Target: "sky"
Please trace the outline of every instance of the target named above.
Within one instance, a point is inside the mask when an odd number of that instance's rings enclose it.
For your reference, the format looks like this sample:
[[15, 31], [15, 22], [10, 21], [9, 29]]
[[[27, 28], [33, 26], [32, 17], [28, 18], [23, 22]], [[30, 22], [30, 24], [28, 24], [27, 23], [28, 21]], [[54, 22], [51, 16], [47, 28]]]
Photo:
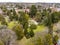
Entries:
[[52, 3], [60, 3], [60, 0], [0, 0], [0, 2], [25, 2], [30, 3], [28, 2], [32, 3], [41, 2]]

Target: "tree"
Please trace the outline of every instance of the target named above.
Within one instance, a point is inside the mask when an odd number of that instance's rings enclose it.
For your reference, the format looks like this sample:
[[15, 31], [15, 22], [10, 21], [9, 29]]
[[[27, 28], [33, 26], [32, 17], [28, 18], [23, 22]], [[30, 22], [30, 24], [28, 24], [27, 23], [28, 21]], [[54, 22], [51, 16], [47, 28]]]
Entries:
[[59, 21], [59, 17], [58, 14], [59, 16], [58, 12], [54, 12], [52, 13], [48, 11], [47, 10], [47, 14], [44, 20], [46, 21], [44, 21], [45, 27], [46, 25], [49, 29], [49, 32], [47, 33], [50, 33], [53, 37], [53, 24], [57, 23]]
[[35, 24], [31, 24], [29, 28], [31, 30], [27, 30], [27, 35], [28, 33], [27, 38], [29, 38], [34, 36], [34, 29], [38, 28], [37, 27]]
[[7, 25], [7, 23], [3, 15], [0, 15], [0, 20], [2, 25]]
[[37, 45], [44, 45], [44, 42], [42, 38], [40, 37], [39, 36], [35, 43]]
[[53, 11], [49, 8], [48, 7], [47, 11], [51, 12]]
[[11, 10], [7, 10], [7, 17], [8, 15], [11, 22], [13, 20], [13, 16], [12, 11], [13, 13], [12, 8]]
[[42, 12], [42, 17], [46, 16], [47, 12], [46, 8], [45, 10], [44, 8]]
[[3, 25], [7, 25], [7, 22], [4, 20], [2, 20], [1, 24]]
[[41, 11], [41, 20], [45, 20], [48, 14], [46, 9], [43, 9], [42, 13]]
[[11, 13], [10, 10], [7, 10], [7, 16], [10, 16]]
[[8, 29], [4, 26], [1, 27], [0, 25], [0, 39], [4, 44], [5, 45], [11, 45], [9, 44], [13, 45], [14, 42], [15, 44], [15, 42], [17, 38], [17, 37], [14, 31]]
[[[28, 33], [29, 22], [28, 24], [29, 16], [30, 15], [23, 13], [25, 12], [20, 12], [20, 15], [19, 20], [20, 24], [22, 24], [24, 31], [24, 36], [27, 38], [33, 37], [34, 33], [32, 29], [35, 29], [35, 27], [31, 27], [30, 33], [29, 31]], [[33, 26], [35, 26], [34, 24]], [[33, 34], [33, 35], [32, 36], [32, 34]]]
[[42, 20], [42, 18], [41, 20], [42, 16], [40, 12], [37, 12], [35, 17], [37, 22], [41, 22]]
[[20, 24], [16, 24], [18, 25], [14, 26], [12, 30], [16, 33], [17, 37], [17, 40], [21, 40], [23, 38], [24, 34], [22, 26]]
[[53, 43], [52, 36], [49, 34], [48, 33], [45, 37], [45, 43], [44, 41], [45, 45], [53, 45]]
[[[22, 25], [24, 29], [28, 28], [28, 22], [29, 16], [23, 12], [20, 12], [19, 21]], [[26, 26], [27, 26], [27, 27], [26, 28]]]
[[43, 42], [44, 38], [43, 38], [39, 36], [40, 37], [33, 37], [31, 41], [34, 45], [44, 45], [44, 40]]
[[59, 18], [60, 21], [60, 11], [58, 12]]
[[30, 16], [33, 17], [36, 15], [37, 11], [37, 9], [35, 5], [32, 5], [30, 9]]
[[9, 16], [10, 21], [14, 20], [13, 19], [13, 15], [11, 13]]
[[18, 20], [18, 16], [14, 8], [12, 10], [7, 12], [7, 16], [8, 14], [11, 21], [14, 20]]
[[53, 38], [53, 44], [57, 44], [58, 40], [58, 36], [56, 34]]
[[34, 24], [31, 24], [30, 27], [31, 30], [33, 30], [37, 28], [38, 27]]
[[3, 12], [6, 12], [7, 10], [6, 6], [2, 6], [1, 8]]
[[3, 6], [2, 9], [4, 15], [8, 14], [7, 13], [6, 14], [7, 10], [6, 6]]
[[3, 15], [0, 15], [0, 21], [5, 20]]
[[22, 9], [24, 7], [21, 5], [17, 4], [14, 6], [18, 8], [18, 9]]
[[13, 9], [13, 19], [18, 20], [18, 16], [14, 8]]
[[29, 16], [23, 12], [20, 12], [19, 18], [19, 22], [22, 24], [24, 31], [25, 36], [27, 36], [27, 34], [28, 22]]

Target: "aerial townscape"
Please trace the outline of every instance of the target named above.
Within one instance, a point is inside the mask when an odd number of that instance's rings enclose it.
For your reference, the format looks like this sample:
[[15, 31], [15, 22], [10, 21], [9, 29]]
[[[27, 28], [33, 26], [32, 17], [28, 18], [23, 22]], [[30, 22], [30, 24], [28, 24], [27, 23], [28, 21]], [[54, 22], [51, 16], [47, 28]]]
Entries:
[[40, 2], [32, 3], [28, 3], [24, 2], [26, 3], [21, 2], [23, 3], [17, 2], [0, 2], [0, 45], [60, 45], [60, 3], [47, 3], [43, 2], [45, 3]]

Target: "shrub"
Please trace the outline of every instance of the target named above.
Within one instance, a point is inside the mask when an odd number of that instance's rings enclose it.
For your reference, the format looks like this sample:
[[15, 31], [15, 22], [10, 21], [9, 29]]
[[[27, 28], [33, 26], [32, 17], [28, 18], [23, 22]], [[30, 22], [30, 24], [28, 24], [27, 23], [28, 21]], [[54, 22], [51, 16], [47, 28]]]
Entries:
[[20, 24], [16, 24], [18, 25], [14, 26], [12, 30], [16, 33], [17, 37], [18, 40], [22, 39], [24, 35], [23, 29]]
[[58, 36], [56, 34], [53, 38], [53, 43], [56, 44], [57, 44], [58, 40]]
[[44, 41], [45, 45], [53, 45], [53, 43], [52, 36], [49, 34], [48, 33], [45, 37], [45, 43]]
[[[3, 41], [4, 45], [10, 45], [11, 44], [12, 45], [16, 41], [17, 38], [15, 32], [4, 27], [3, 27], [0, 28], [0, 40], [2, 40]], [[12, 44], [11, 44], [12, 43]]]
[[34, 44], [39, 45], [44, 45], [44, 42], [42, 38], [40, 36], [36, 41], [36, 43]]

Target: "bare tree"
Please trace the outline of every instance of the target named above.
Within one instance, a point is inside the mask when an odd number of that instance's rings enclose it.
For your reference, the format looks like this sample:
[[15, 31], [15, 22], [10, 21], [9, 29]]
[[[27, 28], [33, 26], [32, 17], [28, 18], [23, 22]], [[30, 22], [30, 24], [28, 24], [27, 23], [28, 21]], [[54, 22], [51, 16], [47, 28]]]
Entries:
[[16, 41], [17, 37], [14, 31], [8, 29], [4, 27], [2, 28], [1, 26], [0, 31], [0, 40], [2, 40], [4, 44], [5, 45], [14, 45], [15, 41]]

